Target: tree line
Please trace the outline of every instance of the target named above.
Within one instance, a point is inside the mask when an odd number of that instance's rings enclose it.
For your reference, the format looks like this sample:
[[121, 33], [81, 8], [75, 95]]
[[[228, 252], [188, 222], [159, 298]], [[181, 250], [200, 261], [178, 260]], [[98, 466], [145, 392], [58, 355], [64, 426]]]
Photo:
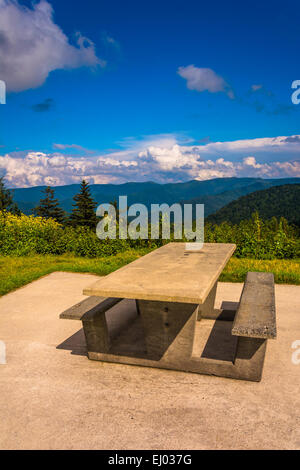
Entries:
[[[72, 253], [77, 256], [97, 257], [113, 255], [131, 249], [153, 249], [171, 241], [189, 241], [184, 238], [177, 240], [172, 227], [170, 239], [166, 240], [161, 237], [152, 241], [152, 238], [135, 240], [129, 239], [111, 239], [99, 240], [96, 233], [95, 228], [97, 217], [95, 212], [96, 204], [91, 195], [89, 186], [86, 181], [82, 181], [78, 194], [74, 196], [73, 210], [69, 216], [62, 210], [52, 188], [48, 187], [44, 189], [44, 196], [36, 207], [34, 212], [40, 217], [28, 216], [21, 213], [13, 200], [12, 193], [4, 187], [3, 179], [0, 178], [0, 255], [8, 255], [25, 256], [29, 254], [55, 254]], [[243, 220], [236, 224], [228, 221], [217, 224], [206, 221], [205, 226], [205, 242], [212, 243], [234, 243], [238, 246], [235, 252], [235, 257], [261, 259], [300, 259], [300, 246], [299, 227], [289, 224], [286, 219], [273, 217], [266, 220], [260, 217], [258, 212], [254, 212], [247, 220]]]
[[[61, 208], [58, 200], [55, 196], [54, 189], [48, 186], [43, 190], [43, 197], [34, 209], [34, 215], [48, 219], [53, 219], [62, 225], [79, 226], [83, 226], [91, 228], [95, 228], [97, 221], [95, 210], [98, 204], [92, 199], [89, 183], [84, 180], [82, 180], [79, 191], [73, 198], [74, 203], [70, 216]], [[11, 191], [5, 187], [4, 178], [0, 177], [0, 211], [5, 210], [16, 215], [21, 215], [21, 212], [17, 205], [13, 200], [13, 195]]]

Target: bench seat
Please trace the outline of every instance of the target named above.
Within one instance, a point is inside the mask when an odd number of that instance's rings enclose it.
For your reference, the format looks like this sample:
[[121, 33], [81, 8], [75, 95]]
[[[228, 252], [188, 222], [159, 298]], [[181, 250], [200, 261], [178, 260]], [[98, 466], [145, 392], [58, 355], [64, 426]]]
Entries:
[[88, 320], [93, 318], [95, 314], [99, 314], [104, 313], [115, 305], [119, 302], [123, 300], [122, 298], [109, 298], [94, 296], [92, 296], [78, 303], [66, 310], [60, 314], [60, 319], [81, 320]]
[[60, 314], [60, 319], [75, 320], [81, 320], [87, 345], [88, 356], [91, 353], [108, 353], [110, 346], [110, 340], [105, 313], [123, 299], [121, 298], [91, 296], [66, 310]]
[[272, 339], [276, 338], [275, 296], [274, 291], [274, 277], [272, 273], [258, 272], [248, 272], [241, 296], [238, 308], [235, 317], [232, 330], [232, 335], [254, 338], [268, 339]]

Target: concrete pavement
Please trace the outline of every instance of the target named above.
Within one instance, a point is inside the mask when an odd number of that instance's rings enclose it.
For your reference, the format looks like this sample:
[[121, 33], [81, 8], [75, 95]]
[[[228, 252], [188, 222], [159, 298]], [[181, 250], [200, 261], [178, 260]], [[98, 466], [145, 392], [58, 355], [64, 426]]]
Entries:
[[[0, 341], [5, 341], [7, 352], [7, 365], [0, 365], [0, 449], [300, 449], [300, 365], [292, 363], [292, 343], [300, 338], [300, 286], [276, 285], [276, 299], [278, 336], [276, 340], [269, 340], [263, 376], [261, 383], [248, 382], [172, 371], [90, 361], [86, 357], [85, 345], [80, 322], [59, 320], [59, 313], [85, 297], [81, 295], [82, 290], [96, 280], [96, 276], [86, 274], [54, 273], [0, 298]], [[218, 283], [217, 306], [224, 300], [238, 301], [242, 284]]]

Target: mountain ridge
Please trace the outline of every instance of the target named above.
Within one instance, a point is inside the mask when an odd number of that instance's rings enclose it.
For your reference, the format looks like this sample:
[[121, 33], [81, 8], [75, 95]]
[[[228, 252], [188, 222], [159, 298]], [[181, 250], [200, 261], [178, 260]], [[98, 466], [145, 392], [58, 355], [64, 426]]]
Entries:
[[[261, 189], [288, 184], [300, 184], [300, 178], [265, 179], [261, 178], [234, 178], [218, 178], [202, 181], [192, 180], [181, 183], [166, 183], [162, 184], [153, 182], [129, 182], [121, 184], [102, 184], [90, 185], [92, 196], [98, 204], [110, 202], [122, 195], [128, 195], [128, 205], [135, 203], [144, 203], [149, 209], [151, 204], [159, 204], [166, 203], [170, 205], [174, 203], [205, 203], [205, 214], [209, 215], [241, 196]], [[12, 188], [14, 199], [25, 214], [30, 214], [43, 196], [42, 190], [47, 186], [38, 186], [27, 188]], [[61, 186], [52, 187], [55, 191], [55, 196], [59, 201], [63, 209], [69, 213], [72, 209], [73, 197], [79, 190], [80, 184], [72, 184]]]
[[260, 217], [264, 220], [270, 219], [275, 216], [277, 218], [284, 217], [290, 223], [300, 226], [300, 214], [299, 210], [300, 204], [300, 184], [288, 184], [273, 187], [266, 189], [253, 192], [232, 201], [214, 213], [209, 215], [206, 220], [208, 222], [219, 224], [225, 221], [229, 221], [234, 224], [237, 224], [244, 220], [250, 219], [255, 210], [259, 212]]

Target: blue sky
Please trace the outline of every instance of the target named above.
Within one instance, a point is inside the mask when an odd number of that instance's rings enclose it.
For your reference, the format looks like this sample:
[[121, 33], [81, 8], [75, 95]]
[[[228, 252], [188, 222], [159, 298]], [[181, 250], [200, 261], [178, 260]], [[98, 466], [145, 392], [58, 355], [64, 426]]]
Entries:
[[173, 182], [227, 176], [252, 176], [269, 177], [300, 176], [300, 106], [291, 102], [291, 82], [300, 78], [299, 62], [300, 38], [299, 34], [300, 8], [296, 1], [277, 2], [235, 1], [200, 2], [195, 0], [151, 1], [54, 0], [28, 1], [0, 0], [0, 80], [5, 80], [8, 92], [6, 105], [0, 105], [0, 172], [12, 187], [46, 184], [57, 185], [78, 182], [84, 177], [95, 183], [138, 181]]

